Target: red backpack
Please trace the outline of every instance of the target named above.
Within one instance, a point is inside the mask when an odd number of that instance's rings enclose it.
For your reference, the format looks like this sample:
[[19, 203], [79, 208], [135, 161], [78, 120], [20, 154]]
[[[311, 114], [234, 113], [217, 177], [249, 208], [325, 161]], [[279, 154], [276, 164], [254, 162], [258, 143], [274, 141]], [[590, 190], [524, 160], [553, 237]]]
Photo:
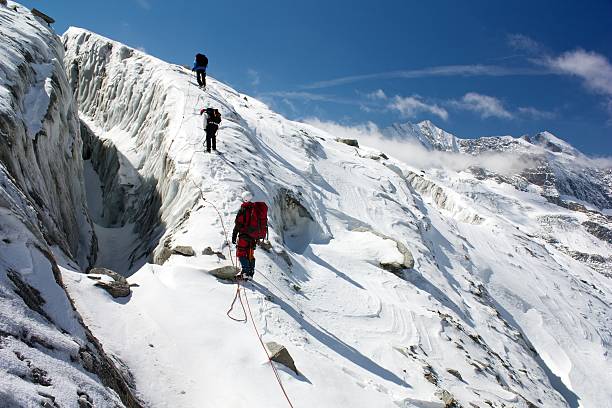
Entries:
[[244, 215], [243, 222], [239, 232], [247, 235], [256, 240], [267, 238], [268, 233], [267, 216], [268, 208], [265, 202], [256, 202], [252, 203], [243, 203], [242, 205], [245, 210]]

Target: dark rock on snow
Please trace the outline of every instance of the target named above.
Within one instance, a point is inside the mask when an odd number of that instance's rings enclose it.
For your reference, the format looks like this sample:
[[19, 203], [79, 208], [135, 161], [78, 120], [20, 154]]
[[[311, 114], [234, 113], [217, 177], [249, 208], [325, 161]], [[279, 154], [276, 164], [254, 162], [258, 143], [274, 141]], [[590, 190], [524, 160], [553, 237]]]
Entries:
[[301, 375], [296, 367], [293, 359], [286, 348], [284, 346], [274, 342], [267, 342], [266, 345], [269, 351], [271, 356], [271, 360], [278, 363], [283, 365], [296, 373], [296, 375]]
[[105, 275], [111, 277], [113, 280], [113, 282], [109, 282], [101, 280], [95, 283], [95, 285], [104, 289], [115, 298], [122, 297], [126, 297], [130, 295], [131, 291], [130, 286], [126, 278], [111, 270], [104, 268], [94, 268], [89, 271], [89, 274], [96, 275]]
[[355, 139], [348, 139], [338, 138], [337, 141], [353, 147], [359, 148], [359, 145], [357, 140]]
[[226, 280], [233, 280], [236, 275], [240, 272], [238, 268], [231, 266], [227, 265], [229, 266], [226, 266], [214, 269], [208, 271], [208, 273], [214, 276], [219, 279]]

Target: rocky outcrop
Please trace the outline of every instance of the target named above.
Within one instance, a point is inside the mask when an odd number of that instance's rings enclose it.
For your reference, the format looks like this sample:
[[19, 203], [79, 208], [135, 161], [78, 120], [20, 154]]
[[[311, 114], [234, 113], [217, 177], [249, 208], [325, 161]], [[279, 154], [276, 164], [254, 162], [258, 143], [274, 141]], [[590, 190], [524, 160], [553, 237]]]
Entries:
[[202, 255], [209, 256], [215, 255], [220, 259], [226, 260], [226, 256], [223, 253], [219, 251], [214, 251], [211, 247], [207, 247], [202, 251]]
[[177, 246], [170, 248], [164, 245], [158, 253], [154, 258], [154, 263], [159, 265], [163, 265], [172, 255], [177, 255], [181, 256], [190, 257], [195, 256], [195, 252], [192, 247], [188, 246]]
[[384, 239], [393, 241], [395, 244], [398, 250], [403, 256], [403, 262], [380, 262], [379, 266], [384, 269], [400, 277], [401, 277], [404, 270], [413, 268], [415, 262], [411, 252], [404, 244], [393, 238], [383, 234], [370, 228], [363, 227], [359, 227], [351, 230], [357, 232], [369, 232]]
[[298, 370], [292, 357], [288, 351], [284, 346], [274, 342], [267, 342], [266, 345], [269, 351], [271, 360], [280, 364], [292, 370], [296, 375], [300, 375]]
[[195, 252], [192, 247], [188, 246], [177, 246], [173, 248], [172, 253], [174, 254], [181, 255], [186, 257], [190, 257], [195, 256]]
[[301, 253], [312, 240], [322, 237], [324, 233], [312, 214], [301, 200], [300, 194], [284, 188], [281, 188], [275, 197], [274, 204], [272, 211], [272, 216], [280, 226], [280, 230], [283, 241], [294, 252]]
[[229, 281], [234, 281], [235, 277], [240, 271], [239, 269], [233, 266], [225, 266], [213, 269], [208, 271], [209, 274], [214, 276], [219, 279]]
[[602, 225], [592, 221], [587, 221], [582, 224], [586, 229], [590, 233], [594, 236], [612, 245], [612, 230]]
[[[99, 281], [95, 283], [95, 286], [99, 287], [107, 291], [113, 298], [128, 297], [131, 293], [130, 285], [125, 277], [111, 270], [104, 268], [93, 268], [88, 273], [88, 277]], [[102, 280], [99, 276], [105, 276], [110, 278], [110, 280]]]
[[442, 390], [437, 390], [436, 395], [444, 404], [444, 408], [459, 408], [460, 406], [455, 399], [455, 398], [451, 393], [446, 390], [442, 389]]
[[347, 145], [353, 147], [359, 148], [359, 144], [357, 140], [355, 139], [349, 139], [339, 138], [335, 140], [339, 142]]

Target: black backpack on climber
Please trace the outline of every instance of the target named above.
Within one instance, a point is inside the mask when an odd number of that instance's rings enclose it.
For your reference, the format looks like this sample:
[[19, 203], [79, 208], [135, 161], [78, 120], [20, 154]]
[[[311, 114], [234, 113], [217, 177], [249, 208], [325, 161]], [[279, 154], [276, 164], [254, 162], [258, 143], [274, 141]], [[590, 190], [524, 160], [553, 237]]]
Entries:
[[196, 65], [200, 67], [206, 68], [208, 64], [208, 59], [205, 54], [197, 53], [195, 59]]
[[207, 122], [209, 123], [213, 123], [217, 125], [221, 124], [221, 115], [218, 109], [214, 108], [208, 108], [206, 109], [207, 117]]

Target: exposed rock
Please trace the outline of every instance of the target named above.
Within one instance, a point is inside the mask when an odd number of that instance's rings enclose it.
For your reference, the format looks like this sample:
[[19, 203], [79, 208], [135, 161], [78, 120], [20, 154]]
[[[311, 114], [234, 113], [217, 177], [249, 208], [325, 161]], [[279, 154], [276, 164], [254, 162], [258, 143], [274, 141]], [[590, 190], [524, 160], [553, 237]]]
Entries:
[[111, 277], [113, 280], [113, 282], [103, 281], [101, 280], [95, 283], [95, 285], [104, 289], [115, 298], [122, 297], [128, 297], [131, 293], [131, 289], [129, 284], [126, 279], [126, 278], [111, 270], [104, 268], [94, 268], [89, 271], [89, 274], [98, 275], [105, 275]]
[[293, 264], [291, 260], [291, 258], [287, 251], [286, 251], [283, 249], [276, 253], [285, 261], [285, 262], [290, 268]]
[[94, 402], [92, 398], [86, 393], [83, 391], [77, 391], [78, 398], [77, 400], [79, 408], [93, 408], [94, 406]]
[[444, 408], [456, 408], [460, 406], [451, 393], [446, 390], [443, 389], [441, 390], [436, 391], [435, 395], [445, 404]]
[[383, 263], [382, 262], [378, 264], [381, 268], [401, 277], [403, 270], [406, 269], [405, 265], [401, 264], [397, 262]]
[[31, 12], [34, 16], [41, 18], [44, 21], [49, 25], [53, 24], [55, 21], [54, 19], [37, 9], [32, 7]]
[[452, 369], [447, 369], [446, 371], [450, 374], [457, 378], [458, 379], [463, 382], [464, 381], [461, 375], [458, 370]]
[[590, 233], [596, 237], [611, 244], [612, 244], [612, 230], [604, 226], [591, 221], [587, 221], [582, 224], [587, 230]]
[[183, 256], [190, 257], [195, 256], [195, 252], [192, 247], [188, 246], [177, 246], [172, 249], [172, 254], [182, 255]]
[[293, 251], [298, 253], [302, 253], [309, 243], [310, 240], [317, 236], [322, 237], [324, 234], [312, 215], [302, 202], [303, 198], [300, 194], [284, 188], [280, 188], [276, 196], [273, 208], [272, 219], [279, 220], [281, 235], [283, 239], [283, 243]]
[[215, 254], [215, 253], [211, 247], [207, 247], [203, 250], [202, 255], [208, 256], [211, 256]]
[[202, 255], [210, 256], [215, 255], [217, 255], [218, 258], [225, 260], [226, 258], [226, 257], [222, 252], [218, 251], [214, 251], [211, 247], [207, 247], [202, 251]]
[[379, 266], [384, 269], [397, 275], [401, 277], [403, 269], [412, 269], [414, 266], [414, 259], [412, 254], [410, 250], [403, 244], [397, 240], [381, 233], [373, 230], [369, 228], [361, 227], [357, 228], [353, 229], [353, 231], [360, 232], [369, 232], [374, 234], [382, 238], [394, 241], [398, 250], [403, 256], [403, 262], [380, 263]]
[[232, 281], [236, 275], [240, 272], [239, 269], [233, 266], [227, 265], [229, 266], [224, 266], [219, 268], [213, 269], [208, 271], [208, 273], [214, 276], [219, 279]]
[[56, 401], [56, 397], [50, 394], [48, 394], [44, 392], [38, 391], [38, 395], [42, 397], [43, 399], [40, 403], [42, 408], [60, 408]]
[[19, 295], [28, 307], [40, 314], [48, 320], [51, 321], [50, 317], [47, 314], [42, 307], [45, 303], [45, 301], [38, 290], [25, 282], [22, 278], [20, 274], [13, 270], [9, 269], [7, 272], [7, 277], [12, 281], [16, 288], [15, 292]]
[[424, 367], [423, 368], [423, 374], [425, 379], [436, 386], [438, 383], [438, 378], [432, 366], [428, 365]]
[[47, 378], [48, 373], [44, 370], [37, 367], [32, 367], [30, 373], [30, 377], [32, 382], [39, 385], [47, 387], [52, 385], [51, 379]]
[[162, 265], [173, 255], [178, 255], [182, 256], [189, 257], [195, 256], [195, 250], [190, 246], [176, 246], [172, 248], [169, 247], [169, 243], [166, 243], [159, 251], [153, 260], [155, 264]]
[[301, 375], [296, 367], [293, 359], [286, 348], [284, 346], [274, 342], [267, 342], [266, 346], [270, 352], [271, 356], [271, 360], [283, 365], [296, 373], [296, 375]]
[[357, 140], [355, 139], [349, 139], [339, 138], [335, 141], [354, 147], [359, 148], [359, 145]]
[[154, 263], [159, 265], [163, 265], [171, 256], [172, 254], [172, 250], [171, 252], [170, 248], [164, 246], [158, 253], [154, 258]]

